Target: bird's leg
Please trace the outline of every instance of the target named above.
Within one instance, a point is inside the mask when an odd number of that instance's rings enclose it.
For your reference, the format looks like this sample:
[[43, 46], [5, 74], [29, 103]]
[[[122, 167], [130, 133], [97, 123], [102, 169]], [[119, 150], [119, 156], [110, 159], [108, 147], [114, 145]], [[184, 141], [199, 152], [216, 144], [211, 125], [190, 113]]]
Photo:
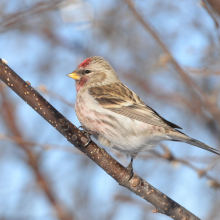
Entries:
[[128, 181], [132, 178], [134, 173], [133, 172], [133, 157], [131, 157], [131, 160], [128, 166], [127, 165], [127, 169], [131, 174], [131, 175]]
[[82, 128], [83, 130], [83, 132], [87, 138], [87, 143], [82, 147], [87, 147], [91, 141], [91, 139], [90, 135], [91, 135], [88, 130], [87, 130], [85, 126], [80, 126], [77, 128]]

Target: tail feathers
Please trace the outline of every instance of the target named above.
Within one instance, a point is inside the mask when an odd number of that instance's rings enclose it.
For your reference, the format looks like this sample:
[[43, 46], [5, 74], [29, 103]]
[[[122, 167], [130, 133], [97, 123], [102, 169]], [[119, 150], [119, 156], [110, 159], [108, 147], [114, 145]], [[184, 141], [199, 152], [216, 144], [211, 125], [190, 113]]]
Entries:
[[182, 138], [179, 138], [175, 137], [175, 138], [173, 137], [172, 141], [179, 141], [184, 142], [188, 144], [190, 144], [197, 147], [201, 148], [205, 150], [207, 150], [213, 153], [220, 155], [220, 152], [214, 148], [210, 147], [207, 145], [203, 143], [202, 142], [195, 139], [189, 137], [185, 135], [184, 136], [186, 137]]
[[220, 155], [220, 152], [216, 149], [212, 148], [209, 146], [195, 139], [191, 138], [183, 133], [177, 130], [175, 131], [178, 131], [174, 133], [169, 137], [171, 137], [173, 141], [179, 141], [184, 142], [189, 144], [206, 150], [216, 154], [219, 155]]
[[183, 141], [189, 144], [193, 145], [206, 150], [216, 154], [219, 155], [220, 155], [220, 152], [216, 149], [212, 148], [209, 146], [195, 139], [191, 138], [189, 140]]

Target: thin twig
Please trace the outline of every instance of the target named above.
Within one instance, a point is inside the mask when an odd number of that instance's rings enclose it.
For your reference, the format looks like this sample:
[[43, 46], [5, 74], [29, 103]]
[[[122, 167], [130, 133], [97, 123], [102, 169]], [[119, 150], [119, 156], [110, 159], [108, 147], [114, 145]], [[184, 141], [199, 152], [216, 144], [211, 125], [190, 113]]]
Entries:
[[207, 4], [205, 0], [201, 0], [200, 4], [201, 4], [202, 7], [204, 7], [213, 20], [215, 24], [216, 28], [220, 27], [219, 26], [219, 24], [217, 20], [213, 14], [212, 10], [210, 8]]
[[51, 92], [48, 88], [47, 89], [45, 85], [40, 85], [38, 88], [39, 90], [59, 100], [69, 106], [73, 108], [75, 108], [75, 107], [74, 103], [71, 103], [68, 101], [62, 96], [52, 91]]
[[37, 147], [39, 147], [45, 150], [58, 150], [67, 152], [71, 152], [71, 153], [83, 155], [81, 152], [76, 149], [72, 147], [65, 146], [53, 144], [43, 144], [34, 142], [26, 141], [22, 138], [16, 136], [12, 136], [3, 134], [0, 133], [0, 141], [5, 141], [12, 142], [16, 144], [24, 145], [30, 148]]
[[14, 26], [20, 22], [21, 22], [26, 18], [29, 16], [33, 16], [33, 15], [49, 11], [53, 10], [58, 7], [56, 6], [65, 0], [59, 1], [61, 0], [57, 0], [55, 1], [43, 2], [37, 3], [30, 8], [31, 9], [26, 10], [21, 13], [21, 12], [11, 14], [8, 18], [4, 18], [0, 23], [0, 33], [5, 32], [9, 27]]
[[192, 73], [196, 73], [198, 77], [199, 76], [205, 76], [216, 75], [220, 75], [220, 71], [215, 70], [211, 70], [204, 68], [195, 68], [187, 66], [184, 66], [184, 68], [188, 71]]
[[[150, 152], [156, 156], [156, 157], [164, 159], [170, 162], [176, 162], [184, 165], [190, 168], [196, 172], [199, 176], [200, 177], [206, 177], [208, 180], [217, 183], [215, 184], [220, 186], [220, 184], [219, 180], [216, 179], [210, 175], [208, 173], [218, 161], [218, 155], [215, 160], [215, 158], [213, 158], [212, 163], [208, 165], [206, 169], [200, 169], [198, 168], [188, 161], [187, 160], [175, 157], [170, 151], [168, 147], [164, 144], [161, 144], [162, 148], [164, 149], [164, 153], [160, 153], [156, 151], [152, 150], [148, 152]], [[143, 155], [141, 158], [145, 158]]]

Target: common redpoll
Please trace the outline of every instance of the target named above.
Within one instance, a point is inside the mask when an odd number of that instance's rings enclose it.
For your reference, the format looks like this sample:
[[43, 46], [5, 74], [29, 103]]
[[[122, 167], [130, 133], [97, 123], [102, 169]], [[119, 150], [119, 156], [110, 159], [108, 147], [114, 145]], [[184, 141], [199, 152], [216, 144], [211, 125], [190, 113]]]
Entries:
[[103, 57], [94, 56], [83, 61], [77, 68], [78, 69], [67, 75], [76, 81], [76, 89], [77, 93], [75, 105], [76, 114], [80, 122], [85, 129], [102, 144], [105, 146], [111, 147], [131, 156], [131, 167], [133, 158], [140, 152], [145, 151], [154, 147], [160, 142], [167, 140], [184, 142], [204, 149], [214, 153], [220, 155], [219, 151], [199, 141], [189, 137], [176, 129], [181, 129], [180, 127], [168, 121], [162, 117], [155, 111], [144, 103], [136, 94], [122, 83], [114, 70], [108, 62]]

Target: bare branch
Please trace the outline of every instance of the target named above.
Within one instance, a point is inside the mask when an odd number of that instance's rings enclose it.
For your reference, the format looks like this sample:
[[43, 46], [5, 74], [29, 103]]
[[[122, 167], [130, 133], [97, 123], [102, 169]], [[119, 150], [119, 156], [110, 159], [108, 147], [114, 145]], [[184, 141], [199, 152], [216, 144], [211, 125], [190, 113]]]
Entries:
[[79, 154], [84, 155], [76, 149], [71, 147], [59, 145], [51, 144], [43, 144], [34, 142], [26, 141], [23, 138], [15, 136], [11, 136], [3, 134], [0, 133], [0, 141], [6, 141], [16, 143], [14, 144], [25, 145], [27, 147], [31, 148], [35, 147], [39, 147], [45, 150], [57, 150], [69, 152], [77, 154]]
[[0, 27], [0, 33], [7, 31], [8, 28], [15, 25], [20, 23], [26, 18], [29, 16], [36, 14], [45, 12], [53, 10], [57, 7], [57, 4], [60, 4], [62, 1], [55, 0], [57, 1], [49, 2], [42, 2], [35, 4], [32, 8], [22, 12], [23, 13], [16, 13], [12, 14], [7, 18], [5, 18], [2, 22], [1, 20]]
[[146, 20], [144, 20], [142, 16], [137, 11], [134, 7], [133, 3], [129, 0], [123, 0], [129, 7], [132, 12], [137, 19], [144, 28], [149, 32], [159, 45], [162, 48], [169, 58], [170, 61], [173, 66], [180, 75], [182, 79], [194, 96], [203, 103], [206, 108], [212, 115], [218, 123], [220, 126], [220, 121], [219, 112], [218, 108], [212, 104], [206, 95], [197, 85], [189, 76], [185, 71], [178, 63], [169, 50], [160, 38], [156, 31]]
[[220, 4], [219, 0], [206, 0], [210, 5], [215, 12], [219, 15], [220, 15]]
[[210, 70], [205, 68], [199, 69], [201, 68], [195, 68], [187, 66], [185, 66], [185, 69], [190, 72], [193, 73], [197, 74], [198, 77], [198, 75], [201, 76], [207, 76], [207, 77], [211, 75], [220, 75], [220, 71], [214, 70]]
[[[210, 175], [208, 173], [218, 161], [218, 156], [212, 159], [211, 163], [208, 165], [206, 169], [200, 169], [198, 168], [188, 161], [187, 160], [175, 157], [170, 151], [168, 147], [164, 144], [161, 144], [162, 148], [164, 149], [164, 153], [160, 153], [153, 150], [149, 151], [154, 154], [154, 156], [164, 159], [170, 162], [179, 163], [184, 165], [190, 168], [195, 171], [198, 175], [200, 177], [206, 177], [209, 182], [215, 183], [215, 186], [219, 186], [220, 186], [220, 185], [219, 181]], [[141, 158], [147, 158], [143, 156], [142, 156]], [[212, 186], [211, 184], [210, 186]], [[216, 188], [218, 187], [214, 187]]]
[[69, 106], [73, 108], [75, 108], [75, 105], [74, 104], [69, 102], [63, 97], [57, 93], [54, 92], [49, 90], [50, 89], [47, 89], [45, 85], [40, 85], [39, 88], [39, 90], [51, 96], [52, 97], [53, 97], [59, 100]]
[[204, 7], [213, 20], [215, 24], [216, 28], [220, 27], [219, 26], [219, 24], [217, 20], [213, 14], [212, 10], [210, 9], [205, 0], [201, 0], [200, 4], [201, 4], [202, 7]]

